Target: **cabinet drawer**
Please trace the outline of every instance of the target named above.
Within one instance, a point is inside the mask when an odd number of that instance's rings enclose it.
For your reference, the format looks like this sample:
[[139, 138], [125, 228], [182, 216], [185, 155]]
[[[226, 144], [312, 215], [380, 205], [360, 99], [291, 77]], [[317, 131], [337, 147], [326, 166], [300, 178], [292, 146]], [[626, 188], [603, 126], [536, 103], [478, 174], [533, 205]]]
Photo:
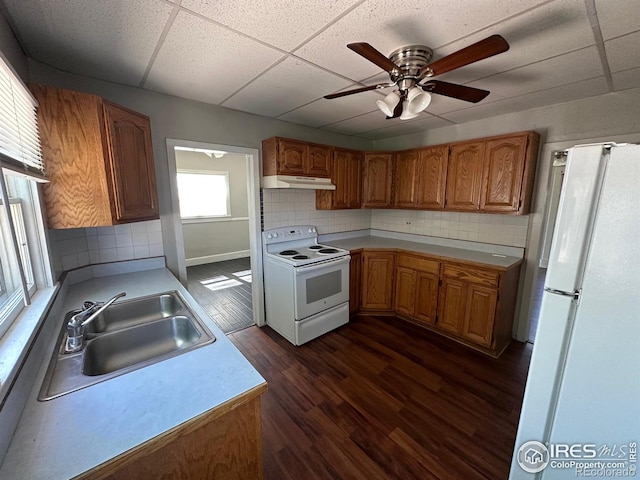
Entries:
[[495, 271], [449, 264], [444, 264], [443, 275], [447, 277], [450, 277], [472, 283], [493, 287], [497, 287], [499, 283], [499, 273]]
[[440, 262], [433, 260], [407, 255], [401, 254], [397, 256], [397, 267], [403, 267], [408, 268], [419, 271], [430, 273], [439, 274], [440, 266]]

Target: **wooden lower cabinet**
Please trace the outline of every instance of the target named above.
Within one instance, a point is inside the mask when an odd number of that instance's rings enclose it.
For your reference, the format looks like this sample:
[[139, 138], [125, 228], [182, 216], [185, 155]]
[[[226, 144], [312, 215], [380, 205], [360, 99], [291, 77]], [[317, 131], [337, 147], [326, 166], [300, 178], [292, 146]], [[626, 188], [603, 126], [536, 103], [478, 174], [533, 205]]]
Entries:
[[350, 264], [350, 273], [349, 306], [349, 310], [350, 314], [355, 314], [360, 308], [361, 302], [362, 280], [362, 256], [361, 252], [354, 252], [350, 252], [351, 257]]
[[352, 254], [350, 295], [353, 300], [350, 305], [350, 314], [358, 313], [358, 306], [363, 313], [395, 314], [493, 356], [498, 356], [510, 342], [520, 270], [520, 264], [506, 269], [479, 266], [401, 250], [365, 250]]
[[393, 286], [395, 253], [391, 253], [374, 251], [365, 251], [362, 255], [362, 295], [361, 306], [362, 310], [375, 311], [392, 311], [393, 307]]
[[263, 467], [260, 416], [260, 396], [268, 388], [265, 384], [239, 396], [216, 408], [180, 425], [117, 457], [75, 478], [85, 480], [110, 479], [108, 480], [143, 479], [151, 478], [160, 480], [219, 479], [263, 479]]

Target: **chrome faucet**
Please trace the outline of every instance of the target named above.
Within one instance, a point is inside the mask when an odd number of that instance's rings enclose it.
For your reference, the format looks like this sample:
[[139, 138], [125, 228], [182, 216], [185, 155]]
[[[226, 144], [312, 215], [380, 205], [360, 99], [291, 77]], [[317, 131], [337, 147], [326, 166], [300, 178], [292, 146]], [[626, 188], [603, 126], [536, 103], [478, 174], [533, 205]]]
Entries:
[[67, 338], [65, 346], [65, 353], [71, 353], [80, 351], [84, 345], [84, 327], [98, 316], [119, 298], [126, 296], [126, 292], [121, 292], [106, 302], [104, 303], [97, 303], [85, 302], [84, 306], [88, 308], [74, 315], [69, 321], [67, 325]]

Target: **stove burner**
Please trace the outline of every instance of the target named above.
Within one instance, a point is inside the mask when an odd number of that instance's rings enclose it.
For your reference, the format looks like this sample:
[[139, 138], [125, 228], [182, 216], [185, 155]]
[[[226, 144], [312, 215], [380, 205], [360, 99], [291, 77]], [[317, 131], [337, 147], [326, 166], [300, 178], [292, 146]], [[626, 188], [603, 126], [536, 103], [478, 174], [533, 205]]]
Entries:
[[286, 256], [291, 256], [296, 255], [300, 252], [298, 252], [294, 250], [286, 250], [281, 252], [280, 251], [279, 255]]
[[297, 260], [304, 260], [310, 258], [306, 255], [296, 255], [292, 257], [292, 259]]
[[319, 250], [325, 248], [324, 246], [320, 245], [314, 245], [309, 247], [310, 250]]
[[329, 254], [338, 253], [338, 250], [334, 248], [323, 248], [319, 250], [318, 253], [323, 254]]

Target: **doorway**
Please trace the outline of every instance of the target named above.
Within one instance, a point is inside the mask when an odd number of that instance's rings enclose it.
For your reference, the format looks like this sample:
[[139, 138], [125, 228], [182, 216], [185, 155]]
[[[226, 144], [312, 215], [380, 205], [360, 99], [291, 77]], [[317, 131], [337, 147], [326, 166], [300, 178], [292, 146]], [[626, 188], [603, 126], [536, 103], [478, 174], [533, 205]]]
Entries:
[[259, 155], [256, 149], [173, 139], [167, 139], [167, 150], [172, 196], [172, 222], [175, 232], [179, 279], [222, 331], [226, 334], [256, 324], [260, 326], [264, 324], [259, 186]]

